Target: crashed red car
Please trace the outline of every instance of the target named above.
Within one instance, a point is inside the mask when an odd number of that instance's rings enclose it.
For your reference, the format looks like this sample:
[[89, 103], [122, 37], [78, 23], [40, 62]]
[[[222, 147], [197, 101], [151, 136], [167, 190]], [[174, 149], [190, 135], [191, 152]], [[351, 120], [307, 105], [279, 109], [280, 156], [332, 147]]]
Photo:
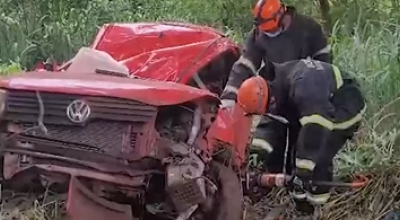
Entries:
[[242, 201], [241, 174], [246, 165], [246, 147], [249, 141], [251, 120], [238, 105], [233, 112], [226, 112], [220, 109], [218, 95], [222, 92], [232, 66], [239, 56], [238, 48], [232, 41], [214, 29], [190, 24], [162, 23], [123, 23], [103, 25], [90, 48], [82, 48], [74, 58], [60, 66], [56, 65], [1, 79], [1, 143], [3, 184], [16, 188], [37, 182], [45, 187], [54, 185], [68, 191], [67, 209], [68, 217], [73, 220], [104, 219], [195, 219], [238, 220], [242, 218]]

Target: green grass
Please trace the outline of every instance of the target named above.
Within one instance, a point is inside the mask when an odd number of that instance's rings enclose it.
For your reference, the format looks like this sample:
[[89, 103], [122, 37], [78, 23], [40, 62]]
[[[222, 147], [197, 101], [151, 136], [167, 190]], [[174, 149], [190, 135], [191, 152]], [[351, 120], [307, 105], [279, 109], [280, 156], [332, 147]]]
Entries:
[[[37, 0], [22, 1], [0, 0], [0, 73], [7, 74], [32, 67], [37, 61], [51, 57], [59, 61], [68, 59], [82, 46], [90, 43], [99, 26], [108, 22], [127, 22], [165, 20], [186, 21], [213, 26], [224, 31], [237, 42], [241, 41], [246, 32], [250, 30], [252, 22], [250, 12], [253, 1], [211, 0], [196, 1], [192, 0], [155, 0], [139, 1], [117, 0], [110, 1], [104, 0], [83, 1], [65, 0], [51, 0], [47, 1]], [[355, 76], [360, 80], [368, 102], [368, 110], [362, 127], [354, 140], [345, 147], [337, 157], [337, 172], [342, 175], [357, 172], [386, 173], [389, 168], [394, 176], [398, 169], [392, 169], [399, 165], [400, 153], [399, 135], [400, 85], [400, 6], [397, 0], [370, 1], [364, 0], [332, 0], [331, 19], [335, 22], [330, 39], [334, 53], [335, 63]], [[297, 6], [299, 11], [309, 14], [320, 20], [317, 1], [307, 1], [293, 0], [289, 2]], [[382, 178], [374, 182], [378, 193], [386, 190], [378, 187], [382, 185]], [[363, 196], [365, 205], [372, 199]], [[395, 183], [390, 187], [398, 187]], [[386, 197], [394, 198], [391, 194]]]
[[[334, 53], [336, 58], [335, 61], [339, 66], [355, 75], [361, 82], [368, 104], [368, 109], [363, 128], [360, 131], [355, 143], [343, 151], [339, 158], [339, 168], [343, 170], [368, 170], [397, 165], [400, 153], [398, 138], [399, 134], [399, 119], [400, 71], [399, 53], [400, 42], [399, 38], [400, 32], [400, 26], [388, 23], [383, 23], [374, 25], [373, 22], [368, 22], [363, 29], [355, 32], [354, 37], [342, 37], [338, 42], [333, 45]], [[369, 33], [375, 33], [372, 35], [366, 35]]]
[[15, 62], [8, 62], [10, 63], [6, 63], [0, 64], [0, 73], [2, 76], [14, 74], [19, 72], [22, 71], [22, 68], [20, 64]]

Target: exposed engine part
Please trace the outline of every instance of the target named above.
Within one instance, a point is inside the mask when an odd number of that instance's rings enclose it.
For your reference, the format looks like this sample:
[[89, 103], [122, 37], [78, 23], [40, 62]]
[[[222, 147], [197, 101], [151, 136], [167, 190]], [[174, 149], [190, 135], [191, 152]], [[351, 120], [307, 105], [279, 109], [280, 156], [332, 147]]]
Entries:
[[261, 174], [260, 176], [259, 174], [258, 182], [260, 186], [265, 186], [269, 187], [273, 186], [282, 187], [286, 185], [290, 180], [291, 182], [292, 177], [288, 175], [282, 174]]
[[290, 178], [286, 179], [287, 177], [283, 174], [266, 174], [259, 172], [255, 172], [251, 173], [247, 173], [245, 179], [244, 177], [245, 185], [245, 189], [249, 190], [253, 190], [253, 188], [258, 187], [271, 187], [276, 186], [280, 187], [285, 186], [286, 182], [290, 180]]
[[202, 112], [200, 107], [198, 106], [195, 110], [193, 114], [193, 123], [189, 138], [187, 143], [190, 145], [192, 145], [194, 142], [200, 130], [201, 126], [201, 118]]
[[150, 213], [156, 216], [162, 216], [167, 219], [175, 219], [177, 215], [175, 211], [171, 209], [171, 207], [166, 203], [162, 203], [158, 204], [158, 203], [156, 204], [146, 204], [146, 210]]
[[199, 204], [206, 200], [206, 195], [205, 182], [204, 178], [201, 178], [205, 167], [203, 162], [187, 145], [186, 153], [184, 149], [185, 145], [181, 144], [178, 144], [174, 146], [176, 153], [180, 152], [180, 155], [176, 155], [175, 157], [165, 160], [167, 164], [166, 169], [166, 191], [168, 194], [177, 211], [181, 213], [189, 209], [191, 206]]
[[158, 120], [156, 126], [157, 130], [162, 137], [177, 142], [186, 142], [189, 140], [190, 132], [193, 126], [193, 116], [194, 112], [191, 108], [181, 105], [180, 106], [166, 107], [168, 108], [161, 109], [158, 115]]
[[186, 220], [190, 218], [190, 217], [198, 207], [198, 205], [194, 205], [190, 207], [188, 208], [190, 209], [188, 209], [179, 215], [176, 219], [177, 220]]

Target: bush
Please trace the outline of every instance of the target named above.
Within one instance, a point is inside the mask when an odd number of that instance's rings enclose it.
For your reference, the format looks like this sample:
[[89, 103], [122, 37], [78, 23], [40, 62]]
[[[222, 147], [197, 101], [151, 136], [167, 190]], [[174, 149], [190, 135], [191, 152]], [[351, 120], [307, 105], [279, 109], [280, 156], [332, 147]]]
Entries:
[[6, 63], [0, 64], [0, 74], [4, 76], [4, 75], [8, 75], [15, 74], [22, 71], [21, 65], [19, 63], [13, 62], [9, 62], [11, 63]]

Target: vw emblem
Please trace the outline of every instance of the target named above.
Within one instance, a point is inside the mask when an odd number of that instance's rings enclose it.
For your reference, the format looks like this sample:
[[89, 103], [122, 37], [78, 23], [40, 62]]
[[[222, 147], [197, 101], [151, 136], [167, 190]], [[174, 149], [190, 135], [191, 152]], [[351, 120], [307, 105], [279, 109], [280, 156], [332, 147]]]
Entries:
[[66, 112], [68, 117], [72, 122], [77, 123], [82, 123], [86, 121], [89, 117], [91, 113], [91, 110], [89, 106], [85, 101], [81, 100], [74, 100], [67, 108]]

